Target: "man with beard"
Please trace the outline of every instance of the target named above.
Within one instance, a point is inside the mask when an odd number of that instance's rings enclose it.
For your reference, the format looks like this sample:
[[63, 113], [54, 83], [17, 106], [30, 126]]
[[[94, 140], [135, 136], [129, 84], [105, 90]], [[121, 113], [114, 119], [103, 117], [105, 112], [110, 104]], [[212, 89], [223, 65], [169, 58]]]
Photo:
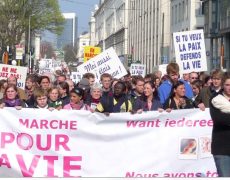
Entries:
[[131, 112], [132, 110], [132, 105], [127, 96], [125, 92], [126, 90], [126, 86], [124, 82], [120, 81], [119, 81], [115, 84], [114, 89], [114, 93], [110, 95], [106, 96], [102, 96], [102, 97], [99, 104], [97, 105], [96, 112], [101, 112], [107, 114], [105, 115], [109, 115], [109, 113], [127, 112]]
[[180, 81], [184, 83], [185, 87], [185, 96], [188, 98], [192, 98], [193, 96], [193, 94], [191, 86], [189, 84], [182, 80], [181, 79], [179, 80], [179, 67], [177, 63], [169, 63], [167, 66], [166, 71], [169, 78], [162, 83], [158, 89], [158, 92], [160, 99], [161, 104], [164, 104], [166, 100], [170, 96], [172, 89], [173, 84], [178, 83], [176, 82]]

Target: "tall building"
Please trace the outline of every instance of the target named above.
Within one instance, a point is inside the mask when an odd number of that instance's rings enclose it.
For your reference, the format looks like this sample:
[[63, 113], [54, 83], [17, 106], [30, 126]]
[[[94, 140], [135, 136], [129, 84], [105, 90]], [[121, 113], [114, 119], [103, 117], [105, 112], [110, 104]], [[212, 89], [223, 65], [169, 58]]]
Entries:
[[62, 49], [64, 46], [69, 45], [75, 46], [75, 44], [77, 40], [77, 17], [75, 13], [63, 13], [63, 15], [65, 19], [64, 29], [61, 35], [59, 36], [57, 36], [57, 49]]
[[[106, 49], [113, 46], [120, 59], [124, 59], [126, 66], [131, 59], [131, 63], [139, 62], [146, 65], [148, 73], [153, 71], [154, 67], [160, 64], [164, 61], [169, 62], [170, 32], [170, 0], [105, 0], [101, 0], [97, 9], [91, 21], [91, 25], [95, 25], [95, 36], [91, 32], [91, 38], [95, 37], [95, 44], [99, 46], [103, 49]], [[93, 27], [91, 27], [92, 31], [93, 32]]]
[[85, 46], [89, 46], [90, 37], [89, 39], [90, 34], [88, 33], [84, 33], [86, 34], [81, 34], [78, 39], [78, 50], [77, 57], [79, 60], [83, 59], [84, 55], [84, 48]]
[[[171, 43], [170, 47], [171, 47], [170, 55], [170, 59], [174, 61], [175, 59], [175, 55], [173, 41], [173, 33], [175, 32], [190, 31], [200, 29], [204, 29], [204, 4], [202, 0], [171, 0]], [[210, 51], [210, 40], [206, 38], [205, 41], [206, 50], [207, 58], [208, 70], [210, 70], [210, 55], [209, 57]]]
[[[127, 21], [126, 16], [127, 18], [128, 12], [124, 10], [127, 9], [127, 0], [101, 0], [97, 9], [96, 7], [94, 14], [94, 18], [91, 18], [91, 23], [90, 21], [91, 26], [90, 28], [91, 32], [90, 33], [91, 38], [95, 39], [90, 42], [97, 46], [101, 47], [102, 50], [109, 49], [107, 48], [113, 47], [115, 50], [118, 56], [123, 57], [127, 54]], [[92, 33], [95, 29], [95, 35], [94, 37]]]
[[204, 0], [205, 20], [204, 31], [205, 29], [205, 36], [210, 39], [210, 57], [211, 61], [210, 66], [211, 69], [215, 68], [230, 69], [230, 50], [229, 52], [230, 46], [230, 1], [228, 0]]
[[163, 63], [167, 63], [169, 61], [170, 33], [170, 0], [142, 0], [144, 1], [137, 0], [129, 1], [128, 12], [129, 12], [127, 17], [128, 19], [128, 53], [132, 58], [132, 62], [140, 61], [142, 64], [146, 64], [147, 69], [147, 73], [153, 72], [154, 68], [159, 65]]

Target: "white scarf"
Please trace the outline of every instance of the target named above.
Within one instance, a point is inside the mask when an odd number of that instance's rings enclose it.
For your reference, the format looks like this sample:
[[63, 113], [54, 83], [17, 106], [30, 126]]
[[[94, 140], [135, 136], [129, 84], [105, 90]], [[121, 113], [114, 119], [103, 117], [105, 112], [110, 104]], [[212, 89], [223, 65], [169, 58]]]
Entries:
[[226, 113], [230, 113], [230, 102], [224, 95], [220, 94], [218, 95], [214, 98], [213, 98], [211, 102], [212, 102], [213, 106], [221, 111], [221, 112]]

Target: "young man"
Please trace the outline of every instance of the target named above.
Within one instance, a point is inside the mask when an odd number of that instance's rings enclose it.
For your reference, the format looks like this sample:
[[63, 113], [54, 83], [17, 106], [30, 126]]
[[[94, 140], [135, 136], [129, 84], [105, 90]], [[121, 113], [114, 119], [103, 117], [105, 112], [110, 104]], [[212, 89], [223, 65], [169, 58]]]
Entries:
[[90, 87], [95, 83], [95, 75], [92, 73], [86, 73], [84, 74], [82, 80], [84, 78], [88, 79]]
[[96, 112], [101, 112], [107, 114], [105, 115], [109, 115], [109, 113], [127, 112], [131, 112], [132, 110], [132, 105], [130, 101], [129, 101], [125, 91], [126, 91], [126, 86], [124, 82], [120, 81], [118, 81], [114, 86], [114, 94], [109, 94], [106, 96], [102, 96], [102, 97], [99, 104], [97, 105]]
[[28, 107], [32, 108], [47, 109], [48, 109], [48, 92], [45, 90], [41, 88], [37, 88], [34, 92], [34, 97], [35, 103], [32, 105]]
[[178, 81], [182, 81], [184, 83], [186, 92], [185, 93], [186, 97], [191, 98], [193, 97], [193, 94], [191, 86], [183, 80], [179, 80], [179, 67], [177, 63], [169, 63], [167, 66], [166, 71], [169, 79], [165, 80], [160, 86], [158, 89], [158, 91], [160, 99], [161, 104], [164, 104], [167, 99], [171, 93], [173, 84], [177, 83]]
[[201, 98], [201, 102], [203, 103], [205, 107], [209, 107], [209, 103], [210, 97], [211, 99], [213, 95], [214, 96], [221, 90], [221, 86], [222, 82], [223, 72], [219, 69], [214, 70], [211, 74], [212, 81], [212, 85], [209, 87], [204, 87], [201, 91], [201, 95], [200, 93]]
[[131, 101], [133, 107], [135, 103], [135, 102], [137, 99], [137, 98], [142, 96], [144, 91], [144, 86], [145, 82], [143, 77], [141, 76], [137, 76], [133, 78], [133, 81], [132, 79], [134, 89], [132, 89], [130, 94], [129, 97], [130, 102]]
[[102, 96], [105, 96], [109, 94], [110, 93], [112, 93], [112, 88], [111, 90], [112, 82], [112, 76], [110, 74], [106, 73], [104, 73], [103, 75], [102, 73], [100, 80], [101, 80], [103, 93]]

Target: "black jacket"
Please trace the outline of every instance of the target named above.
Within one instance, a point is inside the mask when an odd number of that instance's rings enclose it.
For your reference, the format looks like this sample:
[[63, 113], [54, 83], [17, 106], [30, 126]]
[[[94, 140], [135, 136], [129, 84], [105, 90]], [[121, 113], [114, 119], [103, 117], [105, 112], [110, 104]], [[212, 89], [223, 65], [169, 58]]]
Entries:
[[211, 102], [211, 101], [215, 96], [210, 100], [210, 114], [213, 121], [212, 139], [211, 150], [212, 154], [215, 155], [230, 155], [230, 114], [221, 112], [219, 109], [215, 108]]

